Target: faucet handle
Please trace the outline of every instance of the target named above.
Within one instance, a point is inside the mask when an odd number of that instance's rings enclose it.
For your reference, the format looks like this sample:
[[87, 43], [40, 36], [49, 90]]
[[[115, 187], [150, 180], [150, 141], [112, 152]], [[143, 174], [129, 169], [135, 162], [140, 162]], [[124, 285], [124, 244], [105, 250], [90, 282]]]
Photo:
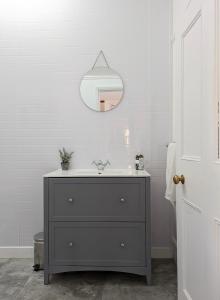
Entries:
[[99, 161], [94, 160], [91, 164], [93, 165], [93, 164], [97, 167], [104, 170], [104, 169], [107, 165], [111, 165], [109, 161], [110, 160], [106, 160], [106, 162], [101, 161], [103, 160], [97, 160]]
[[96, 167], [98, 165], [97, 161], [93, 160], [95, 161], [92, 161], [91, 165], [95, 165]]
[[107, 166], [107, 165], [111, 165], [110, 161], [108, 160], [107, 160], [104, 165]]

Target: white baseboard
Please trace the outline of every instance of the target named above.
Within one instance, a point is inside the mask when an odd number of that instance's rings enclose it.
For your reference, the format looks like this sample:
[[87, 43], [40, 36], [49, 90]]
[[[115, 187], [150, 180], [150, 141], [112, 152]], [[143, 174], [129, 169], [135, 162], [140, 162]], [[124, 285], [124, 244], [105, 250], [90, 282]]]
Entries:
[[13, 247], [0, 247], [0, 258], [33, 258], [33, 248], [32, 246], [24, 247], [15, 246]]
[[[33, 247], [31, 246], [27, 247], [0, 247], [0, 258], [33, 258]], [[172, 258], [173, 256], [173, 252], [171, 248], [167, 247], [153, 247], [152, 250], [152, 258]]]

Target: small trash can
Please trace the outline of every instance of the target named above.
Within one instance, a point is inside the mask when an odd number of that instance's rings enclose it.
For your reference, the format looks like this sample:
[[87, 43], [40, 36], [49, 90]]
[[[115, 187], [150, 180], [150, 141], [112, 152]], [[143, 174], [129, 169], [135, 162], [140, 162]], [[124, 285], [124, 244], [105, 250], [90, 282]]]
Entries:
[[43, 232], [40, 232], [34, 235], [34, 263], [33, 267], [34, 271], [43, 270], [44, 264], [44, 239]]

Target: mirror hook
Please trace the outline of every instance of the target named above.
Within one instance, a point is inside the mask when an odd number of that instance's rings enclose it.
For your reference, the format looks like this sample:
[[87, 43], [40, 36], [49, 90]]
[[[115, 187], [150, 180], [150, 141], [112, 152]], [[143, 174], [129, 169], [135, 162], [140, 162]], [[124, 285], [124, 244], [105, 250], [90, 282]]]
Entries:
[[108, 68], [110, 68], [110, 67], [104, 54], [103, 50], [101, 50], [98, 55], [92, 68], [92, 71], [94, 69], [98, 60], [101, 56], [104, 58], [105, 63]]

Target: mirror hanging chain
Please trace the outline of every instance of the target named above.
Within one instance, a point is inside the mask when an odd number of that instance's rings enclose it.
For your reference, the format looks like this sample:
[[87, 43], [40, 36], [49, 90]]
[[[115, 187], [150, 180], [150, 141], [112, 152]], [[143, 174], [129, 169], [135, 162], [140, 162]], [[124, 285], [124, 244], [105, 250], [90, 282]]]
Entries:
[[107, 67], [107, 68], [111, 68], [110, 67], [105, 56], [103, 51], [101, 50], [98, 55], [93, 66], [92, 67], [92, 71], [94, 69], [97, 63], [98, 59], [102, 56], [104, 60]]

